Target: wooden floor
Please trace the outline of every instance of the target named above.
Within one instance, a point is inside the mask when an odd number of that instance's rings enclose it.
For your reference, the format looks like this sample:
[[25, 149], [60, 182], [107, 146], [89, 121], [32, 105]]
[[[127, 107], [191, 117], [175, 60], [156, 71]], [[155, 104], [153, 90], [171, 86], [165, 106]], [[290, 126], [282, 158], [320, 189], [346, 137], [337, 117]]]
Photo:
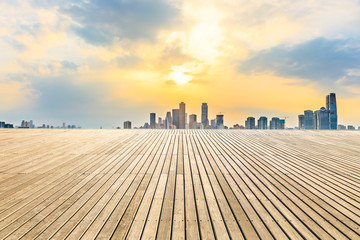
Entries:
[[212, 130], [77, 130], [1, 129], [0, 134], [0, 239], [111, 239], [231, 239], [360, 239], [360, 131], [278, 131]]

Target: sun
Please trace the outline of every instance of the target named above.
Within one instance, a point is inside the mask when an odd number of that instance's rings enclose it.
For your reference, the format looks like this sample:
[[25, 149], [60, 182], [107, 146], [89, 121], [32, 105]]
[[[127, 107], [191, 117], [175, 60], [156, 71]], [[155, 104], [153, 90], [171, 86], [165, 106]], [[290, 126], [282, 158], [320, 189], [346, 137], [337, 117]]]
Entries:
[[182, 85], [187, 83], [191, 81], [194, 77], [194, 76], [187, 74], [181, 71], [173, 71], [169, 76], [169, 78], [176, 82], [178, 85]]

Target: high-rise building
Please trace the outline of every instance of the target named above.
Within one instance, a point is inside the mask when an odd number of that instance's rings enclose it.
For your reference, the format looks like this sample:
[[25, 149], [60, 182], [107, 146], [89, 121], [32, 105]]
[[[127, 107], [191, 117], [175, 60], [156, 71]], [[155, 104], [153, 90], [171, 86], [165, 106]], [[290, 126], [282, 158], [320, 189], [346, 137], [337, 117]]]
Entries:
[[314, 128], [314, 114], [312, 110], [305, 110], [304, 113], [304, 129], [309, 130], [315, 129]]
[[0, 128], [5, 128], [5, 122], [0, 121]]
[[211, 122], [211, 127], [212, 129], [216, 129], [216, 119], [212, 119]]
[[304, 129], [305, 119], [304, 115], [302, 114], [300, 115], [298, 115], [299, 127], [298, 125], [299, 130], [300, 130]]
[[161, 128], [159, 129], [163, 128], [163, 124], [162, 119], [160, 116], [158, 119], [158, 128]]
[[246, 121], [245, 122], [245, 129], [255, 129], [255, 118], [253, 117], [248, 117]]
[[337, 128], [338, 119], [337, 112], [336, 98], [336, 94], [334, 93], [330, 93], [330, 94], [326, 96], [326, 110], [329, 111], [329, 129], [336, 130]]
[[156, 127], [156, 113], [150, 113], [150, 127], [151, 129], [155, 129]]
[[191, 114], [189, 117], [189, 129], [197, 129], [197, 116], [195, 114]]
[[172, 124], [177, 128], [175, 129], [179, 129], [179, 109], [173, 109], [172, 112]]
[[318, 110], [314, 111], [314, 129], [319, 129], [319, 118], [318, 120], [319, 112], [321, 110]]
[[267, 117], [263, 116], [261, 116], [258, 120], [258, 129], [267, 129], [268, 127], [268, 122]]
[[168, 122], [168, 123], [170, 129], [170, 125], [172, 124], [172, 119], [171, 112], [167, 112], [166, 117], [166, 118]]
[[216, 128], [219, 129], [224, 129], [224, 115], [219, 114], [221, 115], [216, 115]]
[[285, 119], [279, 119], [279, 129], [280, 129], [284, 130], [285, 128]]
[[131, 121], [125, 121], [124, 124], [124, 129], [131, 129]]
[[164, 127], [165, 129], [169, 129], [171, 128], [172, 120], [171, 116], [171, 112], [167, 112], [166, 117], [164, 123]]
[[208, 116], [208, 107], [207, 103], [202, 103], [201, 112], [201, 122], [202, 124], [204, 129], [208, 127], [209, 123]]
[[276, 117], [273, 117], [270, 121], [270, 129], [275, 129], [273, 130], [280, 129], [280, 119]]
[[179, 129], [185, 129], [186, 123], [186, 116], [185, 103], [183, 102], [182, 101], [179, 105]]
[[322, 107], [320, 110], [316, 111], [315, 112], [314, 116], [316, 124], [315, 123], [316, 127], [315, 129], [324, 130], [329, 129], [330, 125], [329, 124], [329, 111]]

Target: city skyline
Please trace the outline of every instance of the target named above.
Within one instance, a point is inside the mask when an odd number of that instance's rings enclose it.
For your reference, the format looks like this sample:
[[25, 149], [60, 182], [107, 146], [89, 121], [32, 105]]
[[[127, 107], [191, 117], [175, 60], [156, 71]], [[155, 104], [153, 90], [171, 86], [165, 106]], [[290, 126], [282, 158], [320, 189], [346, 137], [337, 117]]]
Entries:
[[150, 2], [138, 0], [130, 1], [106, 1], [105, 5], [97, 1], [26, 1], [1, 1], [0, 6], [0, 46], [3, 51], [0, 57], [0, 116], [4, 121], [16, 124], [25, 119], [57, 125], [64, 121], [79, 124], [85, 128], [113, 128], [132, 118], [133, 126], [140, 126], [149, 109], [160, 113], [168, 111], [168, 106], [175, 106], [182, 101], [188, 103], [187, 112], [197, 111], [203, 101], [209, 104], [209, 115], [216, 115], [219, 111], [225, 114], [228, 125], [244, 122], [247, 116], [253, 115], [256, 119], [262, 115], [283, 117], [288, 116], [287, 122], [289, 126], [296, 126], [298, 113], [323, 103], [323, 96], [331, 91], [338, 94], [339, 123], [358, 125], [360, 113], [354, 110], [360, 101], [359, 78], [359, 30], [356, 26], [360, 19], [360, 2], [347, 0], [340, 3], [320, 1], [312, 2], [290, 1], [276, 2], [260, 1], [256, 2], [210, 1], [205, 2], [194, 0], [177, 1], [157, 0]]

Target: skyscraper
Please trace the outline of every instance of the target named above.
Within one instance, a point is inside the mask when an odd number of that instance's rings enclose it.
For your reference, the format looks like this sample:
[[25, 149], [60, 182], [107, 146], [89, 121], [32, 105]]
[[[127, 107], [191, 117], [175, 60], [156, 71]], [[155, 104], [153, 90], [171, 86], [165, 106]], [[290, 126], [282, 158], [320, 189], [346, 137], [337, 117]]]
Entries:
[[304, 113], [304, 129], [309, 130], [315, 129], [314, 128], [314, 114], [312, 110], [305, 110]]
[[268, 122], [267, 117], [263, 116], [259, 118], [258, 121], [258, 129], [267, 129]]
[[202, 103], [201, 112], [201, 122], [203, 126], [203, 128], [207, 128], [209, 124], [208, 115], [208, 107], [207, 103]]
[[191, 114], [189, 117], [189, 129], [197, 129], [197, 116], [195, 114]]
[[124, 124], [124, 129], [131, 129], [131, 121], [125, 121]]
[[304, 122], [305, 118], [303, 114], [299, 115], [298, 114], [299, 125], [300, 126], [298, 126], [300, 130], [304, 129]]
[[285, 119], [279, 119], [279, 129], [283, 129], [281, 130], [285, 129]]
[[173, 109], [172, 112], [172, 124], [177, 128], [175, 129], [179, 129], [179, 109]]
[[216, 115], [216, 128], [219, 129], [224, 129], [224, 118], [223, 120], [224, 115]]
[[316, 111], [315, 111], [317, 123], [316, 122], [317, 128], [317, 129], [322, 130], [330, 129], [328, 128], [330, 127], [329, 120], [329, 111], [322, 107], [320, 110]]
[[319, 118], [318, 120], [319, 112], [321, 110], [318, 110], [314, 111], [314, 129], [319, 129]]
[[245, 128], [248, 129], [255, 129], [255, 118], [253, 117], [248, 117], [246, 121], [245, 122]]
[[156, 127], [156, 113], [150, 113], [150, 127], [151, 129], [155, 129]]
[[211, 127], [212, 129], [216, 129], [216, 119], [212, 119], [211, 122]]
[[280, 119], [276, 117], [273, 117], [270, 122], [270, 129], [280, 129]]
[[172, 124], [172, 119], [171, 112], [167, 112], [166, 117], [166, 118], [168, 121], [169, 125]]
[[186, 120], [185, 109], [185, 103], [183, 102], [182, 101], [179, 105], [179, 129], [185, 129]]
[[330, 94], [326, 96], [326, 110], [329, 111], [329, 129], [336, 130], [337, 128], [338, 119], [337, 112], [336, 98], [336, 94], [334, 93], [330, 93]]

